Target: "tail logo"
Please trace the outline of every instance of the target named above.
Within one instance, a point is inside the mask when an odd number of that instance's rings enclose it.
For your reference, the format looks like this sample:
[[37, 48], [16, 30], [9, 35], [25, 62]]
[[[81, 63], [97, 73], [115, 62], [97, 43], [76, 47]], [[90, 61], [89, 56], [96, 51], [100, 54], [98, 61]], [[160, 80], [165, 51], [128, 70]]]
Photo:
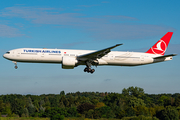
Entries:
[[155, 46], [157, 47], [153, 47], [151, 48], [154, 54], [164, 54], [166, 50], [167, 46], [166, 43], [162, 40], [161, 39], [158, 43], [157, 42]]

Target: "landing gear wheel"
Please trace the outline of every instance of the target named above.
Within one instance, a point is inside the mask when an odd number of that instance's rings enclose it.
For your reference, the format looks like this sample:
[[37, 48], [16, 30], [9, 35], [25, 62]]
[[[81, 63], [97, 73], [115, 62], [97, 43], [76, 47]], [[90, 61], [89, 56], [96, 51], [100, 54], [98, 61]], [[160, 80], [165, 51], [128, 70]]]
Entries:
[[85, 67], [84, 72], [87, 72], [88, 70], [88, 68], [86, 68]]
[[91, 72], [91, 74], [95, 72], [95, 69], [92, 69]]
[[89, 72], [87, 73], [91, 72], [91, 68], [88, 68], [87, 72]]
[[19, 68], [17, 67], [19, 66], [15, 66], [15, 69]]

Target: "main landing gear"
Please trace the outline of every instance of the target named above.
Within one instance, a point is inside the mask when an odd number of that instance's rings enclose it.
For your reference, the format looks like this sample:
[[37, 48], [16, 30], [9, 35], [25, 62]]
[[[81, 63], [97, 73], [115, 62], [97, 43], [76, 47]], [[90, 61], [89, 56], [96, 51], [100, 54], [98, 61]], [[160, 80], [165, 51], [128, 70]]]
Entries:
[[84, 69], [84, 72], [92, 73], [91, 74], [95, 72], [95, 69], [92, 69], [87, 67]]
[[95, 72], [95, 69], [91, 69], [91, 65], [92, 65], [88, 60], [86, 63], [86, 69], [85, 67], [84, 72], [91, 73], [91, 74]]
[[17, 69], [18, 68], [17, 63], [18, 62], [14, 61], [13, 62], [15, 65], [15, 69]]

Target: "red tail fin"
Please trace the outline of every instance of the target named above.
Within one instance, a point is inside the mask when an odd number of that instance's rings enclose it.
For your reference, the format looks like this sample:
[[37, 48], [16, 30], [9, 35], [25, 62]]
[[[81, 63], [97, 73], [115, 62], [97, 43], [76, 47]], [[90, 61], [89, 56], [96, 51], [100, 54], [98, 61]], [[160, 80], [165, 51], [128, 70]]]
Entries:
[[146, 53], [155, 54], [165, 55], [164, 54], [168, 46], [170, 40], [172, 36], [173, 32], [167, 32], [160, 40], [149, 49]]

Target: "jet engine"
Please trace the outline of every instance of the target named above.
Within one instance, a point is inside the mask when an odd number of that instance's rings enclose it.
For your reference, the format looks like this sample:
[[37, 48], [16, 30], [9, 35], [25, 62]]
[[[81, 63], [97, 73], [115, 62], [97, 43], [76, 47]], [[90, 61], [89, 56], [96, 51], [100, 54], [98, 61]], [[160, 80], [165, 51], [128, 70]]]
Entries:
[[75, 65], [76, 65], [77, 61], [75, 57], [64, 56], [62, 59], [62, 68], [65, 69], [74, 69]]

